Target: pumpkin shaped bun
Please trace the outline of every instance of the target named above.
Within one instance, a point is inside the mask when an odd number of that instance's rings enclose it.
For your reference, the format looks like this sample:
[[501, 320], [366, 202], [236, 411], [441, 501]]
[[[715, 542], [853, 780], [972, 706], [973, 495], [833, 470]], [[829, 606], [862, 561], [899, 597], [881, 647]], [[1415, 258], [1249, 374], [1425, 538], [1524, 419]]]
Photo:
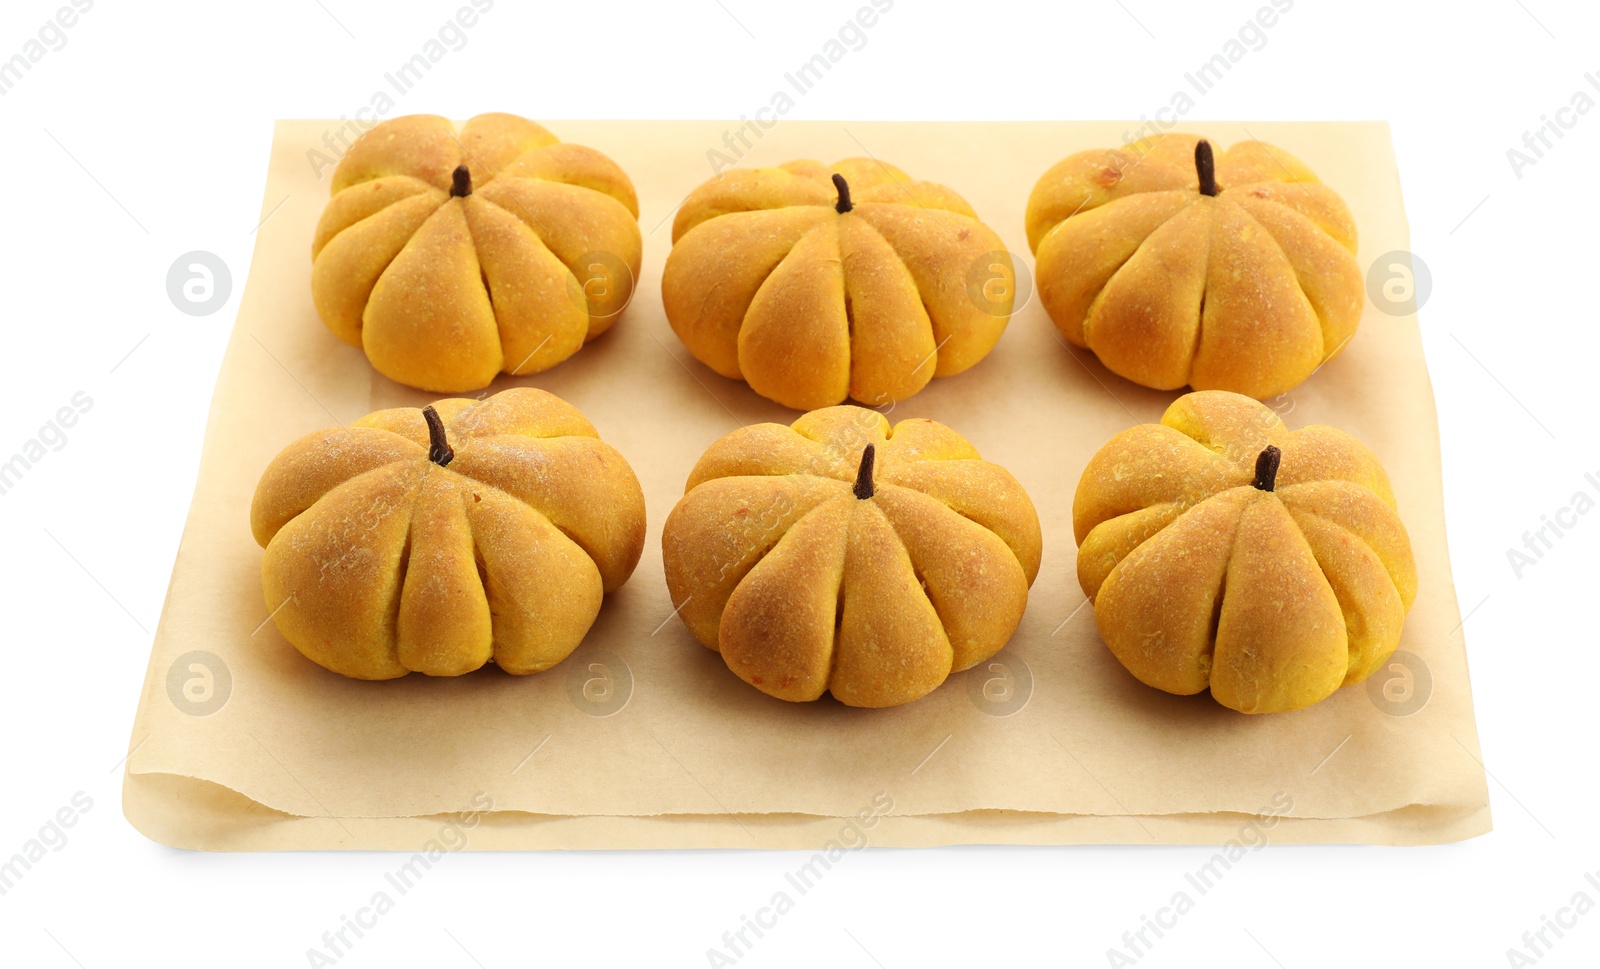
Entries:
[[623, 456], [602, 441], [577, 409], [545, 391], [517, 387], [481, 400], [447, 399], [428, 407], [379, 410], [347, 426], [313, 432], [288, 445], [266, 468], [254, 496], [250, 519], [255, 538], [265, 549], [261, 572], [267, 608], [282, 635], [312, 661], [346, 676], [371, 680], [401, 677], [412, 671], [441, 676], [464, 674], [491, 662], [517, 675], [543, 671], [575, 650], [598, 614], [603, 596], [626, 582], [642, 552], [646, 519], [640, 485]]
[[416, 114], [379, 123], [354, 141], [333, 172], [330, 201], [319, 222], [312, 247], [314, 304], [324, 322], [341, 340], [363, 349], [373, 366], [390, 379], [425, 390], [451, 394], [485, 387], [499, 372], [529, 375], [558, 364], [611, 325], [629, 300], [640, 265], [641, 241], [635, 192], [629, 178], [615, 163], [593, 149], [563, 143], [537, 123], [506, 113], [475, 116], [458, 131], [446, 118]]
[[1289, 432], [1271, 409], [1242, 395], [1213, 391], [1180, 396], [1157, 424], [1139, 425], [1119, 433], [1092, 458], [1079, 483], [1073, 509], [1080, 586], [1093, 601], [1097, 625], [1112, 654], [1140, 681], [1164, 691], [1188, 695], [1206, 690], [1225, 707], [1248, 713], [1288, 711], [1309, 706], [1374, 672], [1395, 649], [1418, 586], [1413, 554], [1385, 472], [1371, 452], [1348, 434], [1322, 425]]
[[1001, 337], [1013, 307], [1010, 289], [994, 302], [969, 296], [968, 279], [974, 269], [998, 266], [1002, 275], [1015, 271], [1003, 244], [959, 195], [945, 186], [914, 180], [896, 167], [858, 157], [829, 166], [800, 160], [773, 168], [731, 169], [702, 184], [687, 197], [674, 220], [672, 249], [664, 270], [662, 293], [669, 323], [693, 355], [722, 376], [746, 381], [755, 392], [786, 406], [803, 410], [838, 404], [849, 398], [876, 406], [902, 400], [922, 389], [932, 377], [959, 373], [981, 360]]
[[1119, 150], [1093, 150], [1072, 155], [1048, 171], [1034, 186], [1025, 218], [1041, 302], [1068, 342], [1091, 349], [1108, 369], [1134, 382], [1157, 389], [1220, 389], [1264, 399], [1290, 390], [1337, 353], [1355, 333], [1363, 310], [1364, 280], [1356, 259], [1356, 227], [1343, 201], [1290, 153], [1257, 141], [1242, 142], [1214, 156], [1210, 143], [1193, 135], [1169, 134], [1142, 139]]
[[951, 674], [987, 660], [1006, 644], [1022, 616], [1041, 555], [1040, 525], [1033, 506], [1019, 483], [1002, 467], [983, 461], [967, 441], [948, 427], [925, 419], [904, 420], [893, 427], [875, 410], [840, 405], [808, 413], [791, 425], [750, 425], [717, 441], [699, 460], [665, 525], [662, 539], [667, 583], [679, 616], [703, 644], [718, 652], [735, 675], [773, 697], [791, 701], [814, 701], [826, 691], [850, 706], [882, 707], [905, 703], [931, 692]]

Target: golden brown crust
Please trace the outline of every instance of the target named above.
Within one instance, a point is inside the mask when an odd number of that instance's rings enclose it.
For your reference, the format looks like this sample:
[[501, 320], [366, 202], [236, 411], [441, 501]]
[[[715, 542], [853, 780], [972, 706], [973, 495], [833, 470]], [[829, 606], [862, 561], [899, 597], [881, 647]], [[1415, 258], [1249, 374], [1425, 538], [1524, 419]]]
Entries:
[[266, 550], [262, 564], [264, 599], [284, 637], [319, 665], [358, 679], [388, 679], [413, 671], [458, 676], [491, 660], [511, 673], [533, 673], [553, 666], [577, 647], [599, 611], [602, 595], [626, 582], [642, 552], [646, 524], [642, 491], [629, 465], [572, 406], [545, 391], [518, 387], [479, 401], [452, 398], [435, 404], [455, 456], [443, 467], [428, 459], [429, 433], [420, 409], [400, 408], [375, 412], [349, 426], [313, 432], [290, 444], [267, 466], [250, 509], [253, 535]]
[[[1208, 390], [1175, 400], [1159, 424], [1132, 427], [1116, 435], [1091, 460], [1080, 481], [1073, 507], [1080, 585], [1095, 604], [1096, 622], [1108, 647], [1139, 680], [1169, 692], [1189, 695], [1209, 688], [1218, 702], [1245, 713], [1287, 711], [1317, 703], [1342, 685], [1362, 681], [1394, 651], [1417, 588], [1416, 564], [1386, 475], [1374, 455], [1352, 436], [1332, 428], [1312, 425], [1291, 433], [1268, 407], [1242, 395]], [[1281, 460], [1271, 492], [1254, 487], [1257, 458], [1269, 446], [1280, 448]]]
[[[807, 413], [792, 425], [758, 424], [733, 432], [711, 446], [698, 462], [663, 531], [663, 557], [668, 586], [680, 617], [702, 643], [720, 652], [733, 673], [770, 695], [793, 701], [814, 700], [827, 691], [848, 705], [877, 707], [909, 702], [935, 689], [952, 671], [970, 668], [1004, 647], [1022, 615], [1042, 551], [1038, 517], [1022, 486], [1004, 469], [982, 460], [969, 443], [949, 428], [928, 420], [907, 420], [891, 428], [882, 415], [866, 408], [838, 406]], [[874, 494], [863, 500], [853, 490], [866, 446], [875, 452]]]
[[1091, 349], [1111, 371], [1156, 389], [1222, 389], [1262, 398], [1289, 391], [1339, 351], [1355, 333], [1363, 308], [1363, 278], [1355, 260], [1356, 230], [1347, 208], [1302, 162], [1278, 148], [1250, 140], [1216, 153], [1216, 196], [1200, 194], [1194, 158], [1198, 136], [1167, 133], [1119, 149], [1081, 152], [1060, 162], [1041, 177], [1030, 197], [1026, 217], [1041, 302], [1068, 341]]
[[[898, 168], [860, 157], [826, 167], [815, 161], [799, 161], [772, 168], [730, 170], [697, 187], [680, 208], [674, 222], [674, 245], [664, 271], [661, 292], [670, 323], [694, 356], [724, 376], [744, 380], [757, 392], [787, 406], [805, 410], [835, 404], [849, 398], [877, 405], [905, 399], [935, 377], [961, 372], [981, 360], [997, 342], [1010, 316], [1010, 297], [988, 305], [968, 294], [969, 274], [987, 253], [1004, 273], [1012, 269], [999, 236], [980, 222], [962, 197], [944, 186], [913, 180]], [[839, 214], [834, 174], [846, 179], [853, 208]]]
[[[375, 369], [394, 380], [434, 392], [460, 392], [484, 387], [497, 373], [533, 374], [563, 361], [613, 323], [630, 298], [642, 258], [637, 201], [631, 181], [610, 159], [587, 147], [563, 144], [538, 124], [509, 114], [484, 114], [471, 119], [458, 132], [448, 119], [420, 114], [381, 122], [355, 141], [334, 171], [331, 198], [313, 238], [313, 299], [321, 318], [341, 340], [364, 348]], [[453, 171], [464, 164], [471, 175], [471, 195], [452, 196]]]

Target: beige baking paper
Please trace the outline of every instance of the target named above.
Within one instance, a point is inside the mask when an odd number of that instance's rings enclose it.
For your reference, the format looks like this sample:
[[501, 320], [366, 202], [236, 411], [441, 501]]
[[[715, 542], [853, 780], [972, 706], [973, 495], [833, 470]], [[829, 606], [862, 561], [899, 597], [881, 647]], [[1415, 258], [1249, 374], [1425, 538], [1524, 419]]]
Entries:
[[[638, 186], [645, 257], [635, 299], [611, 332], [547, 374], [498, 380], [493, 388], [538, 385], [574, 403], [632, 464], [645, 489], [650, 526], [644, 557], [573, 656], [545, 674], [516, 678], [490, 668], [459, 678], [350, 681], [305, 661], [269, 623], [247, 511], [261, 469], [300, 434], [390, 406], [420, 406], [433, 398], [386, 380], [320, 324], [309, 296], [311, 232], [324, 204], [341, 122], [287, 121], [277, 125], [253, 264], [214, 396], [198, 481], [130, 740], [123, 805], [130, 822], [157, 842], [198, 849], [418, 849], [462, 812], [488, 808], [466, 839], [470, 849], [697, 847], [817, 848], [834, 839], [898, 847], [970, 843], [1221, 843], [1266, 827], [1273, 842], [1435, 843], [1474, 837], [1491, 829], [1459, 614], [1446, 548], [1436, 416], [1416, 318], [1388, 316], [1370, 304], [1358, 335], [1342, 355], [1274, 406], [1290, 426], [1330, 423], [1363, 438], [1387, 466], [1414, 546], [1422, 584], [1403, 639], [1404, 662], [1301, 713], [1244, 717], [1201, 697], [1173, 697], [1139, 685], [1103, 647], [1075, 576], [1070, 506], [1081, 469], [1108, 437], [1134, 423], [1156, 421], [1175, 395], [1135, 387], [1062, 343], [1036, 299], [1015, 315], [994, 353], [966, 374], [936, 380], [888, 416], [945, 421], [1018, 477], [1038, 508], [1045, 538], [1043, 564], [1018, 634], [1003, 653], [917, 702], [885, 711], [777, 701], [740, 682], [676, 620], [661, 570], [660, 530], [694, 462], [710, 443], [743, 424], [798, 417], [694, 361], [666, 324], [659, 287], [676, 205], [713, 171], [713, 150], [746, 166], [869, 155], [959, 190], [1029, 268], [1022, 211], [1036, 178], [1060, 158], [1082, 149], [1120, 145], [1135, 126], [1121, 123], [829, 123], [781, 121], [769, 130], [717, 122], [555, 122], [557, 136], [600, 149], [621, 164]], [[1409, 245], [1395, 158], [1383, 123], [1192, 125], [1221, 146], [1253, 136], [1296, 153], [1347, 200], [1360, 229], [1361, 266]]]

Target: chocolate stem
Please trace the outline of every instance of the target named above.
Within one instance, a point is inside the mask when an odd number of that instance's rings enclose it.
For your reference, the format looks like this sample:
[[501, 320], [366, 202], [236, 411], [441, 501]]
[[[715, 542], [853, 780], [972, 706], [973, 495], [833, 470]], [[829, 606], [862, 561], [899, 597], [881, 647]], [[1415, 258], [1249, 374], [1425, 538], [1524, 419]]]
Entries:
[[851, 211], [853, 207], [847, 182], [841, 175], [834, 173], [831, 178], [838, 194], [838, 200], [836, 206], [836, 211], [841, 214]]
[[1281, 452], [1279, 448], [1269, 444], [1258, 456], [1256, 464], [1256, 474], [1253, 484], [1256, 489], [1268, 492], [1274, 491], [1276, 478], [1281, 460]]
[[858, 499], [868, 499], [873, 497], [875, 493], [873, 478], [875, 455], [875, 448], [874, 444], [867, 444], [863, 452], [853, 492]]
[[1195, 164], [1199, 182], [1199, 191], [1206, 196], [1214, 196], [1218, 194], [1218, 189], [1215, 179], [1215, 164], [1212, 148], [1207, 140], [1202, 139], [1197, 142], [1195, 149]]
[[456, 167], [453, 172], [452, 179], [451, 197], [464, 197], [472, 194], [472, 185], [470, 173], [467, 165], [463, 164]]
[[454, 453], [447, 441], [442, 420], [433, 406], [429, 405], [423, 409], [422, 414], [428, 426], [430, 438], [429, 460], [442, 467], [447, 466], [454, 457]]

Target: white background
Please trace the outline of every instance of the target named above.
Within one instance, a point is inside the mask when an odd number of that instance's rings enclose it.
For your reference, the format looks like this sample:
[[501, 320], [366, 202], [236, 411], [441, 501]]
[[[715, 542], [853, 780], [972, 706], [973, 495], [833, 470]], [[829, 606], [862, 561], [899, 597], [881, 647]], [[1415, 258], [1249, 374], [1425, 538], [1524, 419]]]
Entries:
[[[93, 801], [69, 837], [0, 899], [0, 956], [7, 965], [101, 969], [143, 960], [167, 966], [292, 966], [376, 890], [396, 857], [361, 853], [218, 856], [169, 850], [139, 836], [120, 815], [120, 764], [189, 498], [211, 389], [250, 259], [273, 119], [351, 114], [455, 12], [457, 0], [129, 4], [99, 0], [0, 102], [6, 203], [0, 262], [5, 298], [0, 453], [11, 455], [80, 390], [94, 406], [0, 502], [4, 685], [0, 708], [0, 856], [10, 856], [79, 791]], [[1506, 953], [1581, 890], [1600, 902], [1583, 873], [1600, 869], [1594, 798], [1598, 514], [1587, 515], [1519, 579], [1506, 555], [1600, 473], [1594, 426], [1599, 110], [1584, 115], [1520, 178], [1506, 154], [1581, 89], [1600, 99], [1584, 72], [1600, 70], [1596, 5], [1530, 0], [1454, 4], [1301, 0], [1185, 119], [1388, 119], [1393, 127], [1416, 254], [1431, 268], [1434, 288], [1421, 316], [1442, 425], [1449, 534], [1495, 815], [1495, 832], [1465, 844], [1415, 849], [1268, 847], [1233, 870], [1139, 966], [1516, 965]], [[813, 119], [1128, 118], [1153, 113], [1255, 13], [1258, 2], [899, 3], [789, 117]], [[1097, 965], [1212, 852], [1145, 848], [968, 848], [856, 853], [769, 932], [740, 966]], [[501, 0], [395, 113], [510, 110], [534, 118], [724, 118], [752, 112], [853, 15], [858, 1], [518, 4]], [[706, 950], [768, 899], [799, 855], [735, 851], [451, 855], [340, 966], [707, 965]], [[167, 267], [188, 250], [214, 251], [233, 269], [233, 297], [219, 313], [198, 319], [176, 311], [165, 290]], [[60, 5], [54, 0], [8, 0], [0, 12], [0, 60], [20, 51]], [[1600, 955], [1600, 910], [1581, 915], [1538, 966], [1593, 966]]]

